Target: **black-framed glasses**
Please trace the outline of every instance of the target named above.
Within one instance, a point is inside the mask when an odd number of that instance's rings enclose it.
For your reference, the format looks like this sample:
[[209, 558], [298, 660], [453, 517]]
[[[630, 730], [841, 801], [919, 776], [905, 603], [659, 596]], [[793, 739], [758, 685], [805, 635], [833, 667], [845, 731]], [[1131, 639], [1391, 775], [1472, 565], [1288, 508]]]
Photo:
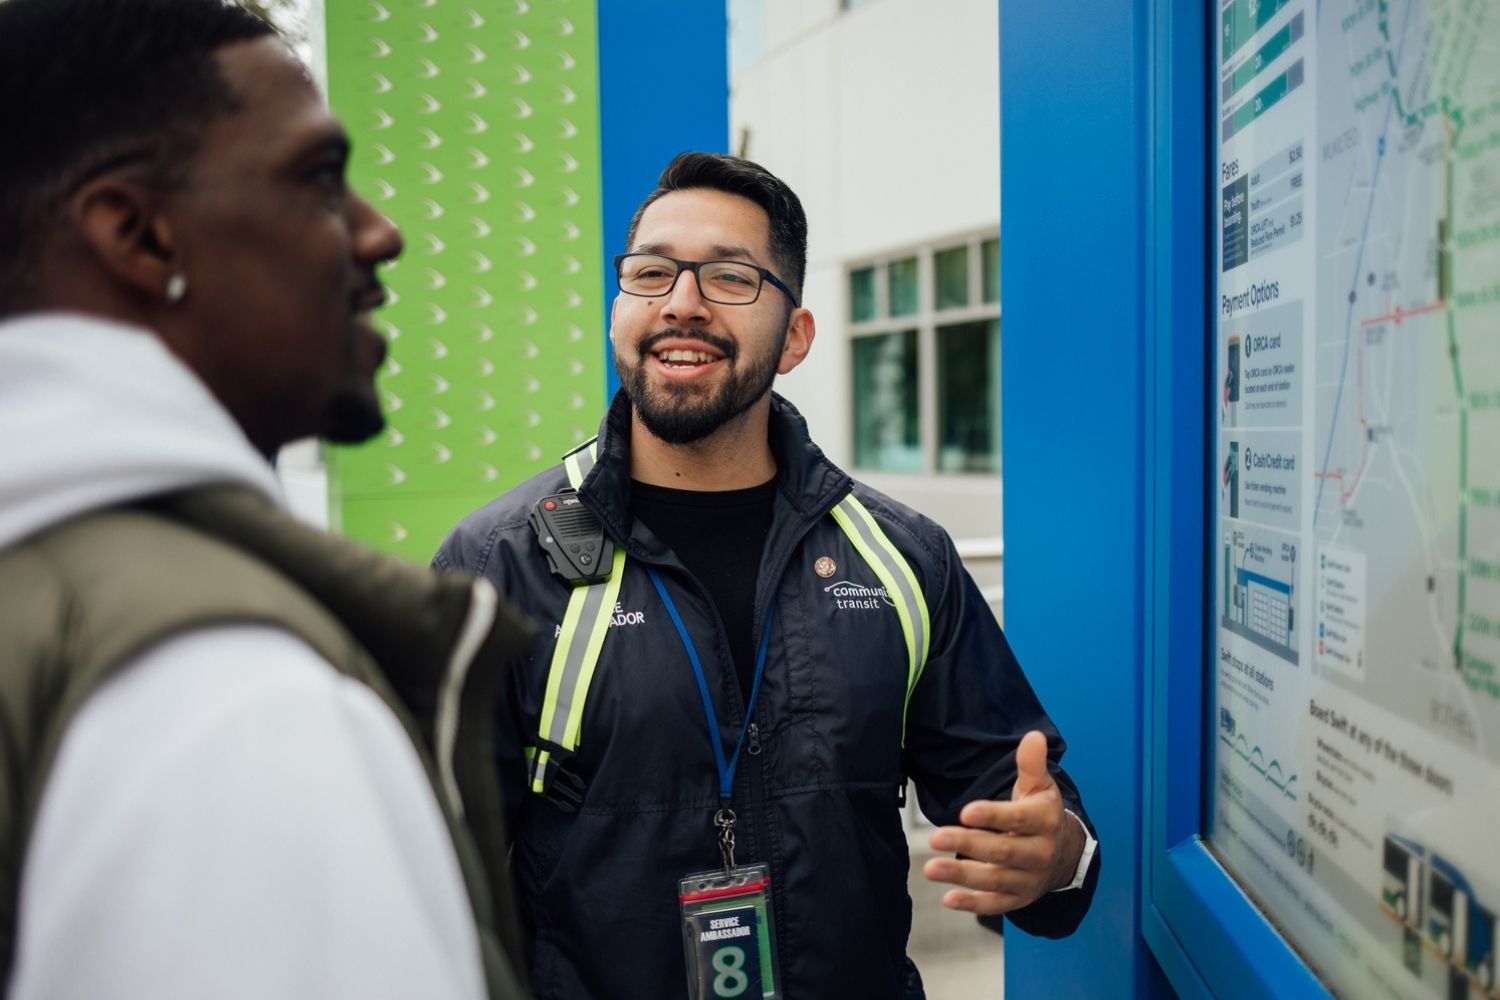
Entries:
[[748, 305], [758, 300], [764, 282], [768, 282], [786, 295], [795, 307], [799, 305], [797, 298], [790, 288], [768, 269], [743, 261], [730, 260], [688, 261], [650, 253], [626, 253], [614, 257], [618, 283], [622, 292], [643, 297], [660, 297], [671, 293], [682, 270], [693, 271], [700, 295], [706, 300], [717, 304]]

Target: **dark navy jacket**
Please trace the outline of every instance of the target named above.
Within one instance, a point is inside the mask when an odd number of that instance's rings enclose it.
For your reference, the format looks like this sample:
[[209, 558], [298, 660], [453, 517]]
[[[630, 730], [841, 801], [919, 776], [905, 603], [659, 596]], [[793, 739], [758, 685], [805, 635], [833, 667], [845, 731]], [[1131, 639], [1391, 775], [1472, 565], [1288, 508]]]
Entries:
[[[771, 864], [781, 994], [790, 1000], [921, 998], [923, 989], [905, 953], [911, 919], [907, 843], [898, 809], [898, 789], [909, 774], [925, 814], [939, 824], [955, 824], [961, 806], [976, 798], [1008, 799], [1015, 777], [1014, 748], [1029, 728], [1048, 734], [1053, 770], [1067, 807], [1088, 822], [1073, 784], [1057, 764], [1064, 748], [946, 532], [925, 517], [854, 481], [824, 458], [793, 406], [774, 396], [770, 432], [779, 470], [779, 492], [755, 591], [756, 645], [769, 602], [776, 602], [767, 665], [755, 711], [756, 744], [741, 758], [734, 784], [738, 862]], [[619, 395], [602, 425], [598, 461], [578, 491], [628, 557], [617, 609], [586, 701], [580, 748], [567, 767], [586, 784], [581, 809], [571, 813], [526, 790], [522, 748], [534, 742], [553, 645], [571, 589], [553, 577], [526, 516], [537, 499], [568, 486], [560, 466], [533, 478], [463, 520], [445, 541], [433, 562], [484, 575], [540, 624], [543, 634], [515, 671], [498, 716], [502, 784], [514, 841], [512, 868], [531, 935], [532, 985], [538, 999], [685, 997], [686, 981], [677, 894], [677, 879], [720, 864], [711, 818], [718, 806], [717, 775], [699, 690], [688, 657], [646, 569], [656, 567], [696, 643], [714, 700], [727, 755], [742, 729], [744, 705], [721, 620], [704, 589], [652, 533], [629, 517], [629, 403]], [[904, 754], [900, 742], [908, 665], [896, 607], [854, 589], [882, 586], [828, 512], [852, 487], [918, 576], [931, 616], [930, 656], [910, 704]], [[1071, 933], [1090, 905], [1100, 861], [1096, 858], [1084, 888], [1047, 895], [1008, 919], [1027, 932], [1054, 937]], [[835, 562], [830, 578], [814, 571], [822, 556]]]

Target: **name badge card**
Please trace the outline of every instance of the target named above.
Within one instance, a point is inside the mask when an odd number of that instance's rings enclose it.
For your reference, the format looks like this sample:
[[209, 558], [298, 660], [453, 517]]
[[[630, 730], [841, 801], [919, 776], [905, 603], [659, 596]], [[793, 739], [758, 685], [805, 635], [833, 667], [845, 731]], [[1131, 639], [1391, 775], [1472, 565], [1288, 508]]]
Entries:
[[691, 1000], [771, 1000], [778, 997], [769, 869], [765, 863], [691, 875], [679, 881], [679, 888], [689, 989]]

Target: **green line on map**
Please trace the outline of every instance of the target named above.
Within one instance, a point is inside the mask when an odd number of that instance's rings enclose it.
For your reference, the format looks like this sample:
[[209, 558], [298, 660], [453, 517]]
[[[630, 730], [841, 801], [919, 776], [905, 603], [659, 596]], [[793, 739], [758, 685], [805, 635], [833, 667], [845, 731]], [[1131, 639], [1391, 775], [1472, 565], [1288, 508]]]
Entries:
[[[1472, 499], [1468, 484], [1468, 444], [1469, 416], [1456, 329], [1455, 298], [1452, 287], [1455, 270], [1453, 239], [1455, 153], [1466, 122], [1465, 111], [1445, 94], [1410, 113], [1405, 109], [1390, 37], [1388, 0], [1379, 0], [1378, 27], [1387, 47], [1390, 85], [1398, 118], [1406, 129], [1417, 125], [1437, 111], [1441, 112], [1449, 133], [1445, 149], [1444, 216], [1439, 225], [1438, 295], [1446, 305], [1446, 337], [1459, 411], [1459, 478], [1457, 611], [1455, 633], [1452, 652], [1455, 666], [1462, 670], [1464, 666], [1464, 634], [1469, 621], [1466, 609], [1467, 583], [1470, 568], [1467, 552], [1467, 516]], [[1468, 67], [1466, 62], [1460, 76], [1467, 76]]]
[[[1468, 488], [1468, 433], [1469, 417], [1456, 330], [1455, 308], [1451, 299], [1445, 299], [1447, 344], [1459, 408], [1460, 433], [1459, 468], [1458, 580], [1456, 625], [1453, 649], [1454, 664], [1462, 670], [1466, 604], [1467, 577], [1469, 572], [1467, 554], [1467, 515], [1471, 499]], [[1451, 224], [1453, 216], [1454, 162], [1452, 140], [1445, 149], [1445, 219]], [[1446, 275], [1452, 274], [1451, 247], [1439, 246], [1439, 256], [1448, 255]]]

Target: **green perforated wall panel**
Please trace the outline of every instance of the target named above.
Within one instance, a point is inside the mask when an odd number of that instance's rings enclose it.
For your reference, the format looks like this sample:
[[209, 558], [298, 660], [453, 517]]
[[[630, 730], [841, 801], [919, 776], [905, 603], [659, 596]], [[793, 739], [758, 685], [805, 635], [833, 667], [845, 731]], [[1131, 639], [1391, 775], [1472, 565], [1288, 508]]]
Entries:
[[404, 230], [406, 253], [384, 272], [392, 299], [380, 316], [392, 350], [379, 382], [390, 428], [367, 446], [329, 450], [332, 520], [346, 533], [389, 551], [426, 562], [454, 521], [558, 459], [563, 451], [594, 433], [604, 404], [597, 44], [594, 0], [332, 0], [326, 5], [330, 100], [354, 139], [351, 182]]

